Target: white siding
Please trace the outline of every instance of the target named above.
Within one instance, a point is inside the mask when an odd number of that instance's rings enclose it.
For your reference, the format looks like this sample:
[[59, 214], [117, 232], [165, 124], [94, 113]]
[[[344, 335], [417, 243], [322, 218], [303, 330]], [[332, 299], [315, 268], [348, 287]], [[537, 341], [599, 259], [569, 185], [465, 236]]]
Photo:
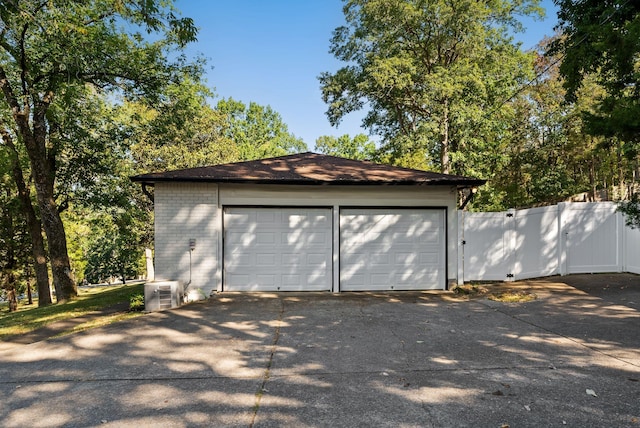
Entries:
[[[176, 183], [156, 183], [154, 197], [155, 215], [155, 258], [156, 280], [179, 280], [186, 286], [185, 294], [193, 298], [207, 298], [211, 292], [217, 288], [216, 274], [218, 267], [218, 198], [217, 185], [211, 184]], [[195, 249], [191, 252], [189, 248], [190, 239], [196, 239]]]

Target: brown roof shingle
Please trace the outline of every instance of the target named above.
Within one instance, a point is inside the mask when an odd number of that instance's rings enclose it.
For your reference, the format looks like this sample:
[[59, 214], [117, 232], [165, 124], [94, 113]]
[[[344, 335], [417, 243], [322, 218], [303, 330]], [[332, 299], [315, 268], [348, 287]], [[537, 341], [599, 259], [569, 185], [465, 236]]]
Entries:
[[461, 187], [483, 185], [487, 180], [468, 177], [444, 174], [379, 164], [367, 161], [354, 160], [307, 152], [298, 154], [258, 160], [138, 175], [130, 178], [136, 182], [150, 184], [158, 182], [213, 182], [269, 184], [348, 185], [455, 185]]

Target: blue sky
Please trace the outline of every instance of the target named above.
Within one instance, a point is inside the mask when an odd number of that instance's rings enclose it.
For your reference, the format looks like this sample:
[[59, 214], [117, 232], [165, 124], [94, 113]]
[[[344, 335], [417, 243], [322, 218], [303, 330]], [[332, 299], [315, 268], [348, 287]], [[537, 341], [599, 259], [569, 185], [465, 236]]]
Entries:
[[[318, 136], [368, 133], [359, 126], [363, 114], [353, 114], [343, 120], [338, 128], [331, 127], [325, 115], [326, 107], [322, 100], [317, 77], [324, 71], [332, 72], [343, 66], [328, 51], [332, 31], [344, 23], [341, 0], [177, 0], [176, 5], [183, 15], [193, 18], [200, 29], [197, 42], [187, 50], [190, 55], [201, 54], [208, 59], [207, 81], [219, 97], [230, 97], [248, 103], [254, 101], [262, 105], [269, 105], [280, 114], [292, 133], [302, 138], [312, 151]], [[516, 35], [526, 49], [531, 48], [546, 35], [551, 35], [556, 21], [556, 10], [551, 0], [543, 0], [542, 5], [547, 11], [545, 21], [525, 21], [526, 33]]]

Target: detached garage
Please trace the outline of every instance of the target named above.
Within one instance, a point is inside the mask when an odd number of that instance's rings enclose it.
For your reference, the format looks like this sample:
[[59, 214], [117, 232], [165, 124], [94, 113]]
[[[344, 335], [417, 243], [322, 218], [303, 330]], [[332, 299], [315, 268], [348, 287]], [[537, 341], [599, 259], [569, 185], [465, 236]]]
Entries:
[[445, 289], [457, 280], [457, 217], [456, 206], [458, 190], [483, 185], [484, 180], [389, 166], [311, 153], [305, 153], [261, 160], [141, 175], [131, 178], [147, 188], [153, 186], [155, 214], [155, 258], [156, 280], [181, 281], [190, 300], [205, 298], [215, 291], [368, 291]]

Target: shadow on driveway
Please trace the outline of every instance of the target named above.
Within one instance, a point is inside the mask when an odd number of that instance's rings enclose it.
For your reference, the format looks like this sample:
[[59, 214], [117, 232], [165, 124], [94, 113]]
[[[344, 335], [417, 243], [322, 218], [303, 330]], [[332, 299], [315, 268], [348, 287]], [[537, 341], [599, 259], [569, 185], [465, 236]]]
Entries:
[[396, 293], [220, 294], [211, 300], [72, 335], [27, 345], [13, 344], [0, 350], [0, 418], [5, 426], [120, 426], [143, 425], [168, 426], [404, 426], [409, 427], [474, 426], [640, 426], [640, 314], [635, 307], [604, 299], [567, 285], [567, 277], [534, 281], [513, 285], [532, 288], [539, 298], [528, 303], [508, 304], [481, 299], [462, 301], [447, 293]]

